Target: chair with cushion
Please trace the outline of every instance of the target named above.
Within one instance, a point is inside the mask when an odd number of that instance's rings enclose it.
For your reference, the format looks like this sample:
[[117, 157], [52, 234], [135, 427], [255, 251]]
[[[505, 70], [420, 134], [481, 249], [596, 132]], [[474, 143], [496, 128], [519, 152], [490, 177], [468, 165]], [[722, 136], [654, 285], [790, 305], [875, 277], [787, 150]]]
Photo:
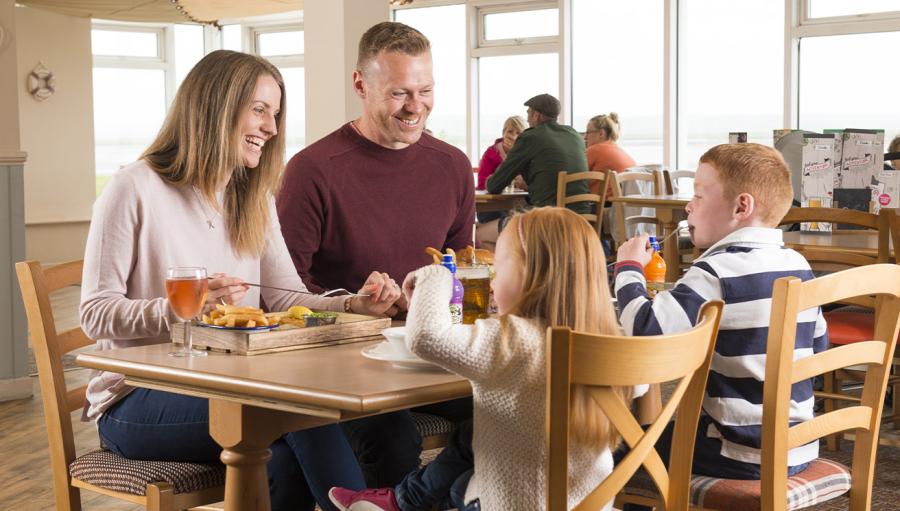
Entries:
[[[607, 174], [603, 172], [586, 171], [584, 172], [570, 173], [562, 171], [558, 173], [557, 194], [556, 204], [560, 207], [565, 207], [569, 204], [580, 202], [586, 202], [593, 205], [592, 213], [581, 214], [586, 220], [594, 226], [597, 233], [602, 236], [603, 208], [606, 199], [607, 181]], [[598, 182], [601, 193], [599, 194], [590, 193], [567, 196], [566, 192], [568, 184], [577, 181], [587, 181], [589, 186], [593, 182]]]
[[49, 295], [55, 290], [81, 284], [83, 261], [75, 261], [44, 269], [36, 260], [16, 263], [16, 270], [28, 320], [30, 341], [35, 353], [48, 437], [57, 510], [76, 511], [81, 509], [80, 488], [145, 506], [149, 510], [172, 510], [189, 508], [222, 500], [224, 495], [225, 466], [219, 463], [207, 464], [129, 460], [104, 449], [94, 450], [81, 456], [76, 456], [71, 413], [82, 409], [85, 404], [85, 386], [67, 390], [62, 364], [63, 355], [94, 343], [78, 327], [64, 332], [56, 331]]
[[[631, 450], [606, 479], [573, 509], [580, 510], [596, 510], [611, 502], [635, 472], [643, 466], [660, 490], [659, 500], [668, 511], [688, 509], [688, 487], [696, 428], [723, 305], [718, 301], [705, 304], [700, 312], [697, 326], [687, 332], [671, 335], [640, 337], [585, 334], [558, 327], [548, 329], [547, 356], [547, 424], [548, 446], [547, 473], [547, 510], [567, 510], [570, 397], [573, 385], [586, 385], [594, 401], [608, 417], [612, 425]], [[675, 391], [651, 426], [645, 432], [625, 402], [613, 391], [615, 387], [676, 381]], [[667, 470], [654, 445], [677, 410], [670, 464]], [[641, 503], [653, 505], [658, 499], [637, 499]]]
[[[900, 324], [900, 266], [881, 264], [847, 270], [804, 282], [795, 277], [779, 278], [774, 284], [769, 331], [767, 341], [761, 449], [761, 477], [760, 481], [723, 479], [703, 476], [692, 476], [690, 495], [691, 504], [698, 509], [732, 511], [779, 511], [801, 509], [822, 503], [849, 492], [849, 510], [854, 511], [871, 509], [871, 496], [882, 408]], [[835, 347], [795, 361], [794, 352], [798, 313], [847, 298], [868, 295], [878, 295], [878, 318], [873, 335], [866, 341]], [[824, 413], [809, 421], [789, 425], [792, 383], [851, 366], [867, 366], [861, 400], [852, 406]], [[856, 430], [851, 468], [822, 458], [812, 461], [807, 469], [789, 478], [787, 474], [787, 451], [844, 430]]]

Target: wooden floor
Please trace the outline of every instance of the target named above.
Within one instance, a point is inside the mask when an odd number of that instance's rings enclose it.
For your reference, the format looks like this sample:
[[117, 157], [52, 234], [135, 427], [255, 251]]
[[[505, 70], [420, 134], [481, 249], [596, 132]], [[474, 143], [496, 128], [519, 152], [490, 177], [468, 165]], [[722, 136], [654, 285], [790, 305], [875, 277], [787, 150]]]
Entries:
[[[0, 403], [0, 430], [2, 437], [2, 457], [0, 461], [0, 509], [33, 510], [56, 509], [51, 477], [49, 452], [38, 381], [33, 376], [34, 398]], [[78, 324], [77, 308], [80, 290], [73, 288], [59, 291], [51, 297], [54, 309], [60, 313], [55, 320], [59, 328], [70, 328]], [[80, 411], [73, 414], [73, 426], [77, 453], [82, 454], [97, 448], [99, 444], [95, 425], [91, 422], [80, 422]], [[82, 499], [85, 509], [96, 510], [122, 510], [143, 509], [143, 507], [83, 490]], [[86, 383], [89, 377], [87, 368], [66, 371], [67, 384], [73, 387]]]

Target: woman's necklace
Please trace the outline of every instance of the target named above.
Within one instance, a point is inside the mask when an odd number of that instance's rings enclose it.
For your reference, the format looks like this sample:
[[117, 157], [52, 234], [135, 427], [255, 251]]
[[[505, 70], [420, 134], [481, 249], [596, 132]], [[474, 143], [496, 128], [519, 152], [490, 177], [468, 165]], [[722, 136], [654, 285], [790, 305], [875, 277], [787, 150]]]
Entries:
[[210, 216], [207, 213], [207, 202], [198, 192], [196, 187], [192, 186], [192, 188], [200, 204], [201, 211], [205, 218], [209, 229], [211, 230], [215, 228], [213, 221], [217, 219], [220, 215], [218, 211], [214, 211], [214, 215]]

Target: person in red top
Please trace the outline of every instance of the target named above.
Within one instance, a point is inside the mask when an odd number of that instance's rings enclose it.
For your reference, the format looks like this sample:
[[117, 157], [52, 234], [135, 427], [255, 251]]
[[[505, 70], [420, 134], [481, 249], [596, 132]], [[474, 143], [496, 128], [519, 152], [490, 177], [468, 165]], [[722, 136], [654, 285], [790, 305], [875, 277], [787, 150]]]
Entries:
[[[598, 115], [589, 120], [585, 134], [586, 152], [589, 170], [602, 172], [610, 169], [619, 172], [636, 165], [635, 161], [623, 150], [616, 143], [619, 137], [620, 127], [617, 113], [613, 112], [608, 114]], [[599, 193], [599, 185], [596, 181], [591, 184], [591, 193]]]
[[[398, 279], [433, 260], [423, 251], [427, 247], [461, 249], [471, 243], [475, 218], [473, 171], [465, 153], [423, 132], [433, 104], [434, 84], [430, 43], [419, 31], [400, 23], [384, 22], [369, 28], [360, 40], [357, 66], [352, 77], [354, 90], [362, 101], [362, 115], [296, 154], [287, 165], [276, 204], [283, 235], [297, 271], [308, 288], [315, 291], [339, 288], [359, 290], [373, 267]], [[359, 460], [369, 487], [393, 486], [418, 465], [422, 442], [409, 411], [401, 411], [340, 423]], [[427, 407], [429, 411], [456, 421], [472, 417], [471, 398]], [[407, 307], [403, 297], [387, 313], [392, 314]]]
[[502, 138], [496, 139], [494, 144], [488, 147], [484, 153], [480, 161], [478, 175], [478, 182], [477, 189], [481, 190], [485, 189], [485, 183], [487, 179], [505, 159], [507, 154], [512, 148], [515, 141], [518, 137], [526, 128], [524, 119], [519, 116], [511, 116], [505, 120], [502, 133]]

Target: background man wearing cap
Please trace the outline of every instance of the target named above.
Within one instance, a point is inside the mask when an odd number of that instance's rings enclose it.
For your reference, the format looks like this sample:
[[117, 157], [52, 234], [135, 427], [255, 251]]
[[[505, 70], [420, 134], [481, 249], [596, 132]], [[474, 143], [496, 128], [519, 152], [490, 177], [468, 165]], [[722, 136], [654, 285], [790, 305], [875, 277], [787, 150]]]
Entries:
[[[528, 128], [520, 134], [506, 158], [486, 182], [487, 193], [500, 193], [518, 174], [522, 175], [527, 185], [530, 204], [535, 207], [556, 205], [557, 173], [562, 170], [572, 173], [588, 170], [584, 140], [572, 127], [557, 123], [557, 118], [560, 112], [560, 102], [550, 94], [540, 94], [526, 101]], [[477, 235], [479, 241], [487, 248], [492, 248], [508, 216], [478, 226]], [[567, 195], [589, 193], [586, 182], [580, 181], [568, 184]], [[588, 203], [575, 203], [568, 206], [579, 213], [588, 213]]]

